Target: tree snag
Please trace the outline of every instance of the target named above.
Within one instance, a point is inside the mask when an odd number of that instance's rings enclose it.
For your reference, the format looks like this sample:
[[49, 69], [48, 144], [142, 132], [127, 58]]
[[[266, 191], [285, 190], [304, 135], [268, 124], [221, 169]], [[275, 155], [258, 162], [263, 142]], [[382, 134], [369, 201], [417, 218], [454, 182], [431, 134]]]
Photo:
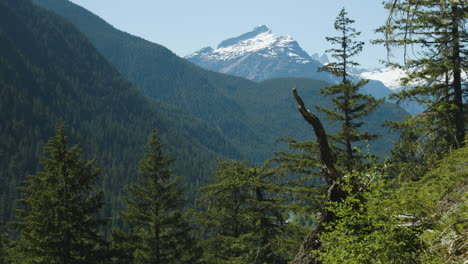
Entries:
[[292, 91], [295, 98], [299, 105], [298, 109], [302, 116], [313, 128], [319, 147], [319, 157], [324, 166], [323, 170], [324, 174], [324, 178], [328, 186], [326, 200], [317, 226], [313, 232], [307, 236], [295, 257], [289, 264], [320, 264], [316, 254], [311, 251], [320, 249], [321, 245], [318, 236], [324, 231], [323, 223], [328, 223], [334, 221], [336, 218], [332, 212], [328, 211], [325, 205], [330, 201], [339, 201], [343, 199], [345, 195], [337, 181], [344, 175], [335, 167], [337, 160], [336, 156], [329, 144], [327, 134], [319, 118], [307, 109], [302, 99], [298, 94], [296, 88], [293, 88]]

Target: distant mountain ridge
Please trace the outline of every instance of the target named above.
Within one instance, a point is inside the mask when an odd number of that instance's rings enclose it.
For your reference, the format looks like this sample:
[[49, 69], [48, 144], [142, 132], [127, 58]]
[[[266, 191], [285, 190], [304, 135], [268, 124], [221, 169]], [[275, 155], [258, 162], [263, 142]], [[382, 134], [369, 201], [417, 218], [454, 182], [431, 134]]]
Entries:
[[[259, 25], [251, 31], [239, 36], [222, 41], [216, 48], [206, 47], [188, 55], [185, 58], [203, 68], [214, 71], [244, 77], [256, 81], [261, 81], [272, 78], [292, 77], [309, 78], [317, 79], [332, 83], [338, 83], [339, 79], [326, 72], [319, 72], [318, 69], [329, 62], [328, 55], [317, 53], [310, 55], [290, 36], [276, 36], [266, 25]], [[362, 79], [368, 79], [370, 83], [361, 88], [361, 92], [372, 95], [377, 98], [382, 98], [402, 89], [400, 79], [405, 76], [404, 70], [388, 67], [371, 69], [359, 68], [352, 68], [349, 73], [355, 80]], [[410, 102], [404, 102], [401, 107], [413, 114], [423, 111], [422, 107]]]
[[[195, 52], [185, 56], [185, 58], [204, 68], [215, 71], [248, 78], [257, 81], [261, 81], [269, 78], [286, 77], [301, 77], [306, 78], [311, 77], [327, 81], [336, 81], [333, 76], [326, 73], [317, 73], [318, 68], [330, 62], [328, 56], [324, 54], [315, 53], [310, 55], [300, 47], [299, 43], [289, 36], [277, 36], [272, 33], [271, 29], [264, 25], [256, 26], [252, 31], [243, 34], [237, 37], [227, 39], [223, 41], [214, 49], [211, 47], [205, 47]], [[399, 80], [406, 75], [403, 70], [391, 67], [370, 69], [360, 68], [353, 68], [349, 73], [357, 78], [363, 78], [375, 81], [379, 81], [391, 90], [396, 90], [401, 89]], [[265, 61], [274, 60], [279, 64], [274, 68], [269, 68], [261, 69], [257, 67], [248, 67], [254, 65], [266, 65], [266, 62], [256, 61], [252, 61], [251, 56]], [[301, 66], [292, 64], [303, 64], [308, 66], [306, 71], [293, 70]], [[236, 68], [242, 67], [241, 66], [251, 70], [246, 73]], [[285, 66], [292, 66], [293, 69], [289, 69]]]
[[[186, 59], [206, 69], [228, 74], [244, 77], [256, 81], [261, 81], [272, 78], [291, 77], [312, 78], [334, 83], [339, 81], [337, 78], [326, 72], [319, 72], [318, 69], [330, 61], [326, 54], [321, 54], [316, 53], [311, 56], [290, 36], [276, 36], [272, 32], [266, 25], [261, 25], [256, 27], [251, 31], [234, 38], [230, 38], [221, 42], [216, 49], [209, 47], [205, 47], [191, 54], [185, 56]], [[382, 83], [379, 78], [374, 78], [362, 91], [373, 95], [378, 98], [388, 96], [392, 91]], [[365, 69], [361, 69], [358, 74], [352, 73], [356, 78], [361, 78], [360, 73], [368, 71]]]
[[323, 66], [320, 62], [311, 58], [291, 36], [277, 36], [265, 25], [256, 26], [252, 31], [243, 34], [239, 36], [222, 41], [216, 48], [206, 47], [184, 57], [194, 63], [206, 69], [228, 74], [244, 77], [256, 81], [261, 81], [266, 79], [282, 77], [298, 77], [313, 78], [328, 81], [332, 81], [332, 79], [327, 73], [317, 72], [317, 68]]
[[324, 65], [328, 63], [329, 63], [329, 59], [327, 55], [325, 54], [319, 55], [321, 54], [315, 53], [311, 55], [311, 58], [318, 61], [322, 64]]

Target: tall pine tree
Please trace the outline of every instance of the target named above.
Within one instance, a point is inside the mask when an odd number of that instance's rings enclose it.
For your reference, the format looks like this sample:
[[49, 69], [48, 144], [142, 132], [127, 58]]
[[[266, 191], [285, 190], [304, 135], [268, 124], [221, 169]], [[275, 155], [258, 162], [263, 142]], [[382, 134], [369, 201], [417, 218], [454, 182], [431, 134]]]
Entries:
[[24, 198], [20, 200], [23, 208], [17, 211], [17, 218], [21, 221], [14, 223], [20, 234], [11, 251], [11, 263], [19, 263], [23, 264], [30, 263], [57, 264], [102, 263], [104, 256], [103, 248], [104, 242], [96, 229], [107, 221], [95, 217], [103, 205], [103, 194], [94, 190], [94, 186], [98, 177], [100, 170], [93, 167], [94, 161], [80, 161], [80, 150], [77, 146], [67, 149], [67, 138], [64, 134], [64, 129], [62, 125], [57, 130], [57, 134], [48, 141], [44, 149], [45, 154], [41, 159], [44, 170], [35, 175], [29, 175], [25, 181], [23, 186], [19, 188]]
[[387, 0], [384, 7], [389, 10], [389, 16], [385, 25], [376, 31], [384, 33], [385, 38], [376, 42], [385, 44], [390, 52], [391, 47], [403, 47], [404, 53], [404, 64], [395, 63], [392, 65], [406, 69], [408, 76], [402, 80], [402, 84], [410, 88], [393, 97], [399, 100], [409, 100], [417, 102], [426, 106], [426, 110], [416, 118], [411, 119], [411, 123], [418, 122], [427, 128], [420, 141], [425, 142], [429, 152], [435, 152], [442, 153], [463, 146], [466, 132], [466, 98], [468, 91], [467, 85], [463, 83], [463, 72], [466, 76], [468, 65], [468, 51], [467, 47], [468, 37], [466, 30], [468, 14], [468, 2], [464, 0]]
[[[177, 177], [173, 175], [170, 165], [172, 161], [168, 154], [164, 153], [161, 141], [155, 130], [150, 134], [146, 149], [145, 158], [140, 161], [140, 176], [137, 184], [133, 184], [129, 187], [128, 208], [121, 214], [130, 230], [129, 234], [120, 235], [129, 241], [118, 241], [122, 250], [126, 250], [130, 252], [127, 263], [155, 263], [160, 264], [169, 263], [173, 264], [180, 263], [196, 263], [192, 238], [190, 232], [190, 227], [183, 215], [184, 200], [182, 198], [182, 191]], [[122, 243], [126, 243], [127, 247], [121, 247]]]
[[[319, 118], [306, 108], [305, 104], [294, 87], [293, 94], [299, 105], [298, 110], [306, 121], [312, 126], [317, 139], [316, 143], [306, 143], [298, 144], [292, 141], [290, 145], [293, 149], [305, 150], [314, 156], [279, 153], [278, 161], [285, 162], [281, 166], [294, 171], [321, 175], [327, 185], [326, 196], [323, 202], [320, 218], [314, 231], [309, 234], [301, 246], [296, 256], [291, 263], [297, 264], [302, 263], [319, 263], [318, 254], [322, 249], [320, 235], [326, 231], [324, 227], [340, 218], [333, 212], [328, 209], [326, 205], [335, 202], [340, 203], [349, 195], [340, 187], [343, 176], [362, 169], [361, 165], [366, 156], [359, 153], [355, 144], [361, 141], [374, 139], [376, 135], [358, 130], [364, 123], [359, 119], [375, 109], [382, 100], [375, 100], [372, 96], [359, 93], [359, 89], [366, 84], [366, 80], [355, 81], [348, 73], [351, 68], [360, 65], [351, 59], [362, 51], [364, 43], [355, 39], [361, 34], [350, 26], [355, 22], [347, 17], [347, 13], [343, 7], [335, 21], [335, 28], [340, 34], [339, 36], [326, 38], [335, 47], [328, 50], [337, 61], [324, 66], [321, 70], [329, 72], [340, 79], [340, 83], [321, 89], [321, 93], [332, 98], [334, 110], [318, 107], [317, 109], [325, 113], [327, 119], [341, 122], [341, 129], [337, 134], [327, 135]], [[359, 179], [352, 178], [353, 192], [359, 192], [360, 186]], [[333, 140], [335, 144], [330, 144], [328, 136]]]
[[338, 36], [325, 38], [335, 47], [331, 49], [327, 50], [336, 61], [328, 64], [320, 69], [329, 72], [341, 79], [339, 84], [328, 86], [321, 89], [321, 93], [332, 98], [334, 110], [328, 109], [321, 107], [316, 107], [321, 111], [325, 113], [327, 119], [341, 122], [341, 129], [336, 135], [330, 135], [333, 140], [340, 145], [338, 155], [342, 157], [339, 159], [346, 171], [350, 172], [354, 167], [360, 163], [362, 156], [357, 153], [354, 143], [361, 141], [374, 139], [377, 136], [368, 132], [360, 132], [358, 129], [364, 124], [359, 119], [375, 109], [382, 100], [375, 100], [373, 96], [359, 93], [359, 89], [367, 83], [367, 79], [354, 82], [348, 73], [351, 68], [360, 65], [351, 59], [363, 50], [364, 43], [355, 39], [361, 34], [351, 27], [355, 20], [348, 19], [346, 10], [343, 7], [335, 21], [334, 27], [341, 34]]
[[286, 204], [284, 198], [286, 188], [280, 182], [275, 171], [265, 168], [251, 168], [238, 161], [221, 161], [212, 183], [201, 188], [202, 195], [197, 203], [201, 210], [195, 212], [195, 218], [202, 229], [205, 239], [201, 244], [204, 249], [202, 262], [207, 264], [224, 263], [287, 263], [291, 258], [291, 254], [298, 245], [297, 243], [304, 234], [298, 226], [292, 223], [286, 224], [287, 215]]

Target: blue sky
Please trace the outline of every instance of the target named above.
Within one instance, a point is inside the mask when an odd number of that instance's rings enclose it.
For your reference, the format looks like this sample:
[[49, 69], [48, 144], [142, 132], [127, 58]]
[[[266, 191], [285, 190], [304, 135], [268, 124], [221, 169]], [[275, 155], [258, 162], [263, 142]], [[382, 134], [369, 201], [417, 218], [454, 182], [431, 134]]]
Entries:
[[[366, 41], [377, 38], [373, 31], [385, 22], [387, 15], [381, 0], [293, 0], [286, 1], [274, 0], [238, 0], [234, 1], [216, 0], [136, 0], [132, 1], [124, 0], [71, 0], [75, 3], [93, 12], [117, 28], [165, 46], [181, 57], [206, 46], [214, 47], [222, 40], [242, 34], [261, 24], [267, 25], [276, 35], [290, 35], [310, 54], [318, 52], [323, 53], [329, 46], [325, 39], [326, 36], [332, 36], [336, 34], [333, 27], [333, 23], [342, 6], [346, 8], [351, 18], [357, 21], [354, 25], [357, 30], [362, 31], [362, 40]], [[363, 67], [377, 67], [382, 65], [378, 61], [386, 58], [386, 52], [383, 46], [366, 43], [363, 53], [356, 59]]]

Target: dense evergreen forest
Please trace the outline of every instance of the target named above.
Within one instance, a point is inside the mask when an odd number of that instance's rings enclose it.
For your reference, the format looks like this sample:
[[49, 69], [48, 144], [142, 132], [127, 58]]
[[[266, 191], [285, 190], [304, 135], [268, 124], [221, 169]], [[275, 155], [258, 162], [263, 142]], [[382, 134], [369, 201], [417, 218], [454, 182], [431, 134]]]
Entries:
[[78, 30], [61, 18], [33, 6], [27, 0], [14, 3], [2, 0], [1, 49], [0, 55], [2, 59], [1, 68], [2, 117], [1, 143], [2, 163], [1, 178], [4, 183], [1, 187], [2, 220], [10, 219], [15, 197], [18, 197], [16, 190], [26, 174], [35, 173], [39, 167], [37, 157], [42, 151], [42, 147], [49, 137], [53, 135], [56, 125], [65, 124], [74, 143], [80, 143], [88, 158], [96, 158], [98, 165], [104, 168], [101, 184], [110, 199], [111, 193], [118, 195], [123, 187], [134, 180], [136, 176], [138, 159], [147, 136], [153, 127], [159, 129], [160, 134], [177, 160], [177, 173], [186, 179], [201, 181], [201, 175], [209, 174], [217, 157], [241, 157], [238, 151], [218, 132], [205, 124], [202, 120], [198, 120], [169, 105], [144, 97], [102, 57]]
[[467, 262], [468, 222], [467, 191], [468, 187], [467, 86], [463, 78], [467, 71], [466, 52], [468, 7], [466, 1], [433, 1], [388, 0], [385, 6], [389, 12], [387, 23], [377, 30], [383, 38], [374, 42], [392, 46], [417, 47], [423, 51], [424, 59], [407, 58], [408, 77], [401, 82], [408, 85], [416, 80], [421, 84], [394, 95], [392, 99], [418, 101], [427, 108], [422, 114], [410, 116], [398, 106], [359, 92], [366, 80], [354, 82], [346, 70], [359, 64], [353, 59], [364, 47], [345, 8], [339, 11], [328, 40], [333, 61], [321, 69], [341, 79], [337, 85], [310, 79], [274, 79], [259, 83], [204, 70], [176, 56], [165, 48], [117, 30], [94, 15], [66, 0], [0, 0], [0, 263], [257, 263], [463, 263]]

